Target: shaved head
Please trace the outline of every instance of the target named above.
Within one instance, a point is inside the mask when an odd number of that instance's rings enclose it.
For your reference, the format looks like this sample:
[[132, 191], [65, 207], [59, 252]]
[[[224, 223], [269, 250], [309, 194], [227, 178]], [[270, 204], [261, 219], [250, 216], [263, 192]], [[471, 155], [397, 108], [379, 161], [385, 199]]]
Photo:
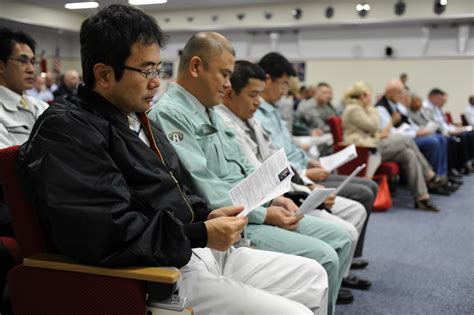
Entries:
[[199, 57], [202, 61], [204, 66], [207, 67], [211, 60], [221, 55], [225, 50], [235, 56], [235, 51], [230, 42], [221, 34], [214, 32], [199, 32], [191, 37], [183, 49], [179, 64], [178, 72], [185, 71], [189, 65], [190, 62], [193, 57]]
[[397, 103], [401, 101], [403, 90], [404, 92], [404, 86], [401, 80], [395, 79], [391, 79], [387, 84], [385, 88], [385, 94], [386, 98], [392, 102]]
[[69, 69], [71, 70], [67, 70], [64, 74], [64, 83], [70, 90], [77, 88], [77, 84], [78, 85], [80, 80], [80, 76], [79, 72], [73, 69]]

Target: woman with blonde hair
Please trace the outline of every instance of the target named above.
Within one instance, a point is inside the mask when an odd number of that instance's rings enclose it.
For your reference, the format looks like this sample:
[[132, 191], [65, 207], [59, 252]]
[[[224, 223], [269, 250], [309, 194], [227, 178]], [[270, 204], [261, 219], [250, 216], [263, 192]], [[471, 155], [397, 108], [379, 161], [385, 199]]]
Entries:
[[373, 148], [377, 153], [372, 154], [369, 159], [368, 166], [368, 170], [373, 174], [380, 163], [380, 157], [382, 161], [394, 161], [399, 163], [404, 172], [411, 190], [415, 197], [414, 207], [419, 209], [433, 211], [439, 211], [439, 209], [431, 202], [427, 186], [427, 181], [431, 183], [435, 181], [437, 177], [421, 153], [412, 139], [406, 136], [395, 134], [391, 134], [392, 124], [390, 123], [380, 131], [380, 118], [378, 112], [372, 104], [372, 92], [370, 87], [364, 82], [357, 82], [346, 91], [344, 98], [346, 108], [342, 116], [342, 123], [344, 134], [344, 141], [349, 144], [354, 144]]

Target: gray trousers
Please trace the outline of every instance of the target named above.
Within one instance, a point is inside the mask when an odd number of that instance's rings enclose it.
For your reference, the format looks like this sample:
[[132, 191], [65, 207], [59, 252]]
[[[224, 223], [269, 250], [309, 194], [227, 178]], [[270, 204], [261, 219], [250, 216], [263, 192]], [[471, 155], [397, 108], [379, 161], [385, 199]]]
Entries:
[[382, 161], [395, 161], [400, 165], [404, 175], [407, 179], [408, 184], [413, 194], [417, 197], [428, 193], [425, 179], [430, 171], [432, 172], [432, 169], [429, 163], [420, 151], [413, 139], [407, 136], [394, 134], [380, 141], [378, 148], [382, 156]]
[[[339, 196], [357, 201], [363, 205], [367, 213], [363, 228], [360, 233], [356, 249], [353, 257], [362, 257], [363, 248], [367, 226], [370, 214], [372, 210], [374, 201], [378, 191], [378, 185], [374, 181], [356, 176], [352, 181], [347, 184], [338, 195]], [[337, 175], [330, 175], [328, 178], [320, 183], [329, 188], [336, 188], [344, 181], [347, 176]]]

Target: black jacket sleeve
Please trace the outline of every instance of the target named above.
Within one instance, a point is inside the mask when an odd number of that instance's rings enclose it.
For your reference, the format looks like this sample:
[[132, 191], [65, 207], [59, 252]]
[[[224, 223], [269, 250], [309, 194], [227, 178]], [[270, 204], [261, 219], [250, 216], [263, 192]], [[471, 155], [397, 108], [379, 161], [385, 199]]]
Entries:
[[22, 146], [18, 162], [21, 179], [24, 185], [30, 193], [55, 247], [62, 253], [87, 263], [111, 266], [145, 265], [150, 266], [169, 266], [182, 267], [189, 261], [191, 254], [190, 241], [185, 235], [182, 223], [167, 209], [152, 209], [136, 195], [131, 192], [121, 172], [110, 155], [108, 147], [113, 137], [106, 132], [114, 132], [101, 129], [80, 117], [62, 115], [58, 118], [43, 115], [39, 124], [42, 128], [33, 131], [31, 140]]

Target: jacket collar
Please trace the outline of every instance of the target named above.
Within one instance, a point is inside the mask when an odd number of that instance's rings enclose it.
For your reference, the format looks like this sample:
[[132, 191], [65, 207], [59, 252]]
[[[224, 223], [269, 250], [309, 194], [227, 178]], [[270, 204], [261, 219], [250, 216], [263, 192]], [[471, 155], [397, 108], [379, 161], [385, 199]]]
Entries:
[[206, 123], [210, 123], [213, 126], [216, 122], [216, 118], [213, 106], [212, 108], [207, 108], [193, 95], [189, 92], [183, 87], [177, 83], [170, 83], [169, 87], [167, 92], [171, 98], [179, 100], [174, 105], [179, 107], [187, 111], [198, 114]]
[[2, 103], [5, 108], [10, 111], [17, 111], [20, 106], [21, 106], [20, 103], [21, 95], [18, 94], [9, 89], [4, 86], [0, 86], [0, 103]]
[[261, 99], [261, 103], [259, 107], [259, 110], [261, 110], [265, 112], [274, 112], [276, 108], [267, 102], [262, 98]]
[[[84, 106], [89, 108], [89, 110], [94, 111], [100, 114], [105, 118], [109, 120], [117, 121], [126, 124], [128, 127], [128, 122], [126, 116], [114, 105], [102, 96], [85, 85], [81, 84], [78, 88], [77, 95], [82, 102]], [[72, 98], [77, 97], [73, 95]]]
[[236, 115], [226, 106], [222, 104], [216, 106], [216, 111], [220, 113], [222, 115], [220, 116], [225, 116], [225, 117], [239, 126], [239, 127], [247, 132], [249, 129], [245, 122]]

